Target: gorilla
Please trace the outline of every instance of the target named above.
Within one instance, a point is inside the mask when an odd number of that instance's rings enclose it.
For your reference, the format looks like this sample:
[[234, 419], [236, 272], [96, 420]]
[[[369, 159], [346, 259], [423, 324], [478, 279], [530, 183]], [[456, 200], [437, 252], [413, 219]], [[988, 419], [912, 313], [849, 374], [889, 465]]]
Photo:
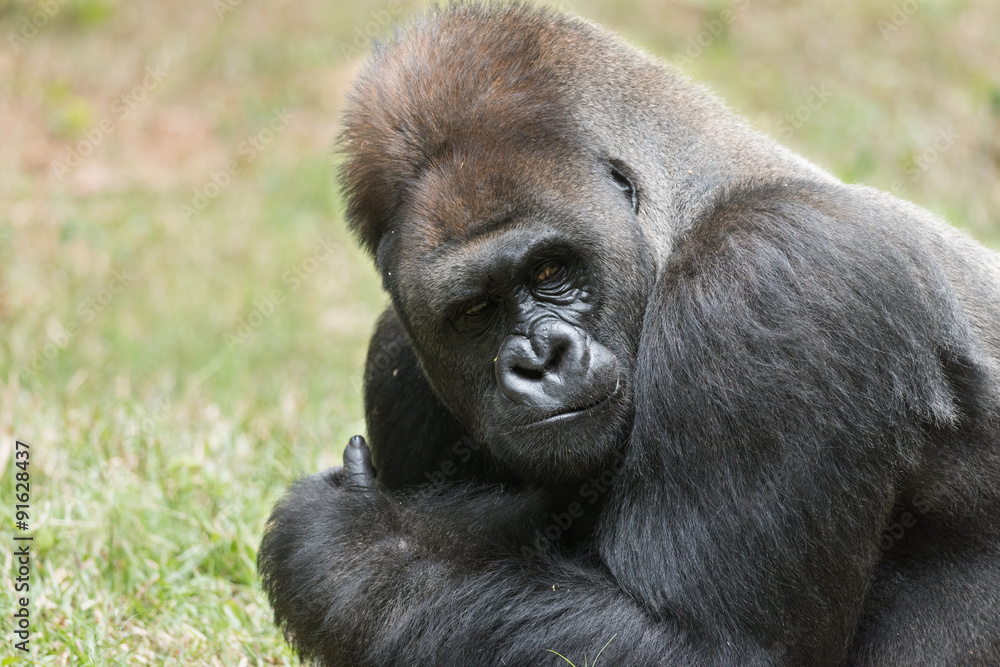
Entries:
[[303, 659], [320, 665], [532, 665], [594, 662], [617, 665], [1000, 665], [1000, 258], [926, 211], [872, 188], [848, 185], [755, 132], [705, 89], [590, 23], [519, 5], [465, 3], [432, 10], [377, 50], [357, 81], [344, 117], [342, 181], [350, 226], [379, 271], [392, 305], [375, 326], [365, 373], [365, 410], [371, 450], [359, 436], [348, 445], [342, 466], [298, 481], [275, 509], [265, 530], [257, 564], [278, 625]]

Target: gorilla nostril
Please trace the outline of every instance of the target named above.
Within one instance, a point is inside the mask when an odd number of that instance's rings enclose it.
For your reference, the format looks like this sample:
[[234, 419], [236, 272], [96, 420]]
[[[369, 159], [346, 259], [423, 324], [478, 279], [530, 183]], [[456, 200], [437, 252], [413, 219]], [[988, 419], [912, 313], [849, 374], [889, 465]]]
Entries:
[[560, 343], [550, 350], [544, 363], [539, 363], [542, 359], [537, 358], [524, 364], [515, 364], [511, 366], [511, 371], [520, 378], [532, 381], [540, 381], [547, 375], [551, 374], [557, 371], [568, 349], [568, 344], [564, 343]]
[[561, 343], [554, 348], [550, 353], [549, 358], [545, 364], [543, 369], [545, 373], [550, 373], [558, 368], [567, 350], [568, 345], [565, 343]]
[[514, 374], [523, 379], [535, 381], [541, 380], [545, 374], [546, 371], [542, 369], [527, 368], [520, 366], [513, 366], [511, 370], [512, 370]]

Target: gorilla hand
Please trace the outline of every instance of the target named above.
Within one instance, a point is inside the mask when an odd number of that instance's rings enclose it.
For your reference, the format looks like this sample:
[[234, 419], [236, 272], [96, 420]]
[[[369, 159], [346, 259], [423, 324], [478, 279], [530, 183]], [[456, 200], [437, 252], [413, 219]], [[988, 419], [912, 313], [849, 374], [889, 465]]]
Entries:
[[[610, 637], [603, 625], [610, 619], [622, 629], [602, 655], [618, 664], [652, 664], [671, 657], [680, 640], [673, 626], [656, 628], [647, 613], [612, 582], [602, 568], [562, 561], [545, 552], [526, 560], [521, 549], [533, 540], [554, 509], [540, 492], [517, 492], [503, 486], [458, 485], [389, 493], [376, 488], [369, 450], [363, 438], [354, 436], [344, 452], [344, 464], [299, 480], [277, 505], [267, 525], [257, 560], [263, 586], [274, 609], [276, 622], [304, 661], [322, 665], [411, 664], [416, 657], [426, 663], [453, 665], [503, 662], [508, 665], [539, 664], [553, 657], [545, 648], [586, 647], [598, 652]], [[571, 620], [541, 628], [525, 640], [525, 630], [539, 616]], [[447, 655], [447, 646], [466, 646], [459, 657]], [[487, 638], [477, 629], [484, 624], [492, 629]]]
[[[353, 644], [347, 638], [361, 639], [365, 632], [351, 620], [365, 617], [358, 589], [380, 590], [377, 568], [365, 566], [365, 562], [378, 560], [377, 554], [397, 523], [395, 510], [386, 495], [375, 489], [375, 474], [369, 449], [362, 436], [353, 436], [344, 451], [343, 464], [298, 480], [275, 508], [268, 523], [258, 556], [258, 565], [264, 589], [273, 603], [276, 624], [281, 627], [290, 643], [307, 645], [336, 664], [349, 664]], [[323, 621], [329, 608], [343, 610], [344, 614]], [[322, 582], [330, 582], [330, 588], [323, 588]]]

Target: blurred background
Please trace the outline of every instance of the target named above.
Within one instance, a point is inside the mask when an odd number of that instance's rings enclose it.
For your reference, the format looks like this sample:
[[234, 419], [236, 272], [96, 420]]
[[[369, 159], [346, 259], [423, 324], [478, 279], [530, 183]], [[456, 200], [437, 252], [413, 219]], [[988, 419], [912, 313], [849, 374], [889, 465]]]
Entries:
[[[371, 267], [344, 230], [331, 150], [346, 89], [375, 38], [427, 5], [410, 0], [146, 0], [0, 0], [0, 475], [4, 511], [14, 506], [13, 439], [30, 443], [33, 632], [30, 656], [39, 664], [292, 664], [255, 579], [255, 552], [268, 512], [292, 478], [338, 463], [348, 436], [363, 430], [360, 382], [367, 336], [386, 302]], [[565, 0], [555, 5], [620, 32], [636, 45], [673, 62], [716, 91], [757, 127], [848, 181], [875, 185], [928, 207], [993, 247], [1000, 245], [1000, 5], [992, 0], [783, 2], [776, 0]], [[0, 551], [4, 574], [0, 605], [6, 626], [15, 602], [10, 579], [14, 524], [8, 519]]]

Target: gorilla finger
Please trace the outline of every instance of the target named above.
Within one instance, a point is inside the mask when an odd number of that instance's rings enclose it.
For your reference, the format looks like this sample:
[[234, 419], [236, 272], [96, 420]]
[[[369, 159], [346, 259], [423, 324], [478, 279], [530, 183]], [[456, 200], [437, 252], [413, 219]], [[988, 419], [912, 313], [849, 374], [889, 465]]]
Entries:
[[371, 460], [371, 452], [362, 436], [356, 435], [351, 438], [343, 456], [344, 466], [343, 484], [346, 489], [353, 490], [365, 491], [374, 489], [375, 473]]

